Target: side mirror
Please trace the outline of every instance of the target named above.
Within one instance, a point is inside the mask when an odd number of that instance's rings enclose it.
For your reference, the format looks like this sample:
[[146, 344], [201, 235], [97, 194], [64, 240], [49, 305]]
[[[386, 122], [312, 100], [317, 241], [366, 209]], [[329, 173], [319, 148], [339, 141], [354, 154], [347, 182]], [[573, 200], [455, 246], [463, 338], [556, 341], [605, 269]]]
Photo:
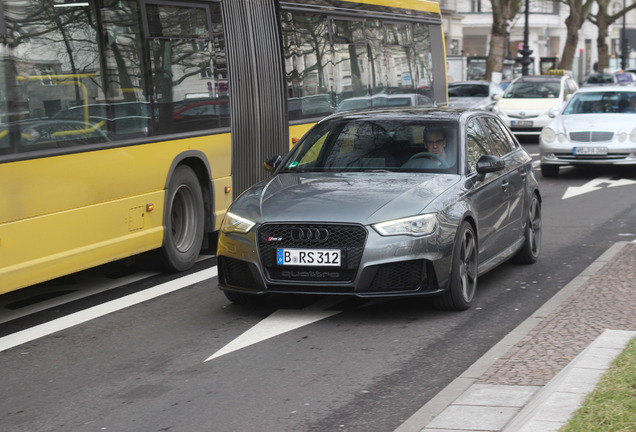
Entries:
[[282, 156], [281, 158], [280, 154], [269, 159], [264, 162], [264, 166], [266, 170], [272, 173], [276, 170], [282, 161]]
[[494, 94], [492, 97], [493, 100], [497, 101], [501, 99], [502, 95], [500, 94]]
[[476, 169], [479, 174], [484, 174], [499, 171], [505, 168], [505, 161], [501, 158], [496, 156], [488, 155], [482, 155], [477, 162]]

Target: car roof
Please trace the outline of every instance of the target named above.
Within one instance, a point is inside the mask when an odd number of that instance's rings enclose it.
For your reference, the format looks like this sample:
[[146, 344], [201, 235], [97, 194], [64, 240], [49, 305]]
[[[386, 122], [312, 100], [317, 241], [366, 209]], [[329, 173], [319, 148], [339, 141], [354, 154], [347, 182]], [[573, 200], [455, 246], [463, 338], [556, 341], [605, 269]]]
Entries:
[[585, 87], [578, 89], [576, 93], [590, 93], [601, 92], [605, 93], [606, 92], [629, 92], [631, 93], [636, 92], [636, 87], [634, 86], [607, 85], [605, 86], [597, 86]]
[[495, 116], [486, 111], [467, 108], [445, 108], [416, 106], [410, 107], [381, 108], [352, 111], [345, 111], [331, 115], [321, 121], [346, 119], [369, 120], [397, 119], [406, 120], [416, 118], [422, 119], [457, 121], [463, 116], [474, 114]]
[[562, 80], [566, 75], [535, 75], [531, 76], [523, 76], [519, 77], [514, 81], [519, 82], [542, 82], [551, 81], [558, 82]]
[[456, 85], [471, 84], [480, 84], [487, 85], [491, 83], [491, 81], [483, 80], [466, 80], [462, 81], [458, 81], [450, 82], [447, 84], [450, 86]]

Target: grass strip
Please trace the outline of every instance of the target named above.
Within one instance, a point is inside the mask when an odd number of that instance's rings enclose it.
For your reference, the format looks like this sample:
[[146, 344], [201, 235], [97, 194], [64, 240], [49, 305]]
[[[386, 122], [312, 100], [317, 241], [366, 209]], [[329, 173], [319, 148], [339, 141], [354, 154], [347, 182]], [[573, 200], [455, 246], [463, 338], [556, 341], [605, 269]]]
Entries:
[[621, 354], [615, 358], [607, 372], [602, 376], [595, 389], [587, 396], [582, 405], [574, 414], [569, 423], [561, 428], [559, 432], [636, 432], [636, 338], [631, 340]]

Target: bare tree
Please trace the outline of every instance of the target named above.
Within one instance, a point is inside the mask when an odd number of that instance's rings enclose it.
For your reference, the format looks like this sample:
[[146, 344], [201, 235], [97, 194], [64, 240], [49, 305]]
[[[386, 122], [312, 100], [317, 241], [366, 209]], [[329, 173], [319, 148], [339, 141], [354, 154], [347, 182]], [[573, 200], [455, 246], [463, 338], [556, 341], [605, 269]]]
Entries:
[[511, 19], [516, 15], [519, 10], [521, 2], [520, 0], [491, 0], [493, 21], [491, 31], [491, 35], [486, 68], [485, 79], [490, 80], [492, 77], [492, 72], [503, 71], [503, 61], [505, 57], [509, 31], [508, 26]]
[[566, 19], [567, 33], [566, 39], [559, 65], [559, 69], [571, 70], [577, 45], [578, 45], [578, 33], [584, 22], [588, 17], [592, 6], [596, 0], [561, 0], [561, 3], [569, 6], [570, 13]]
[[588, 19], [598, 27], [597, 47], [598, 53], [598, 70], [601, 71], [609, 67], [609, 51], [607, 43], [608, 30], [609, 26], [627, 13], [636, 7], [636, 3], [635, 0], [630, 0], [630, 5], [614, 14], [608, 12], [610, 0], [595, 0], [598, 6], [598, 10], [596, 14], [590, 14]]

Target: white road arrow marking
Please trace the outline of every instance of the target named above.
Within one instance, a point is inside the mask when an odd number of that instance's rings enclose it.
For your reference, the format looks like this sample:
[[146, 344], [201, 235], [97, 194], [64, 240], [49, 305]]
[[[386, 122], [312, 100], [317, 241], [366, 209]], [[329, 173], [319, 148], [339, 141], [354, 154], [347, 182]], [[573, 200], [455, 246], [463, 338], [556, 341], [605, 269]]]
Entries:
[[287, 332], [335, 315], [342, 312], [337, 310], [324, 310], [342, 301], [342, 298], [327, 298], [306, 308], [299, 310], [278, 310], [231, 342], [204, 361], [205, 362], [262, 341]]
[[592, 180], [581, 186], [577, 187], [568, 187], [562, 198], [564, 200], [576, 196], [602, 189], [601, 185], [606, 184], [610, 187], [615, 187], [620, 186], [631, 185], [636, 184], [636, 181], [627, 179], [623, 179], [613, 180], [608, 176], [603, 176]]

